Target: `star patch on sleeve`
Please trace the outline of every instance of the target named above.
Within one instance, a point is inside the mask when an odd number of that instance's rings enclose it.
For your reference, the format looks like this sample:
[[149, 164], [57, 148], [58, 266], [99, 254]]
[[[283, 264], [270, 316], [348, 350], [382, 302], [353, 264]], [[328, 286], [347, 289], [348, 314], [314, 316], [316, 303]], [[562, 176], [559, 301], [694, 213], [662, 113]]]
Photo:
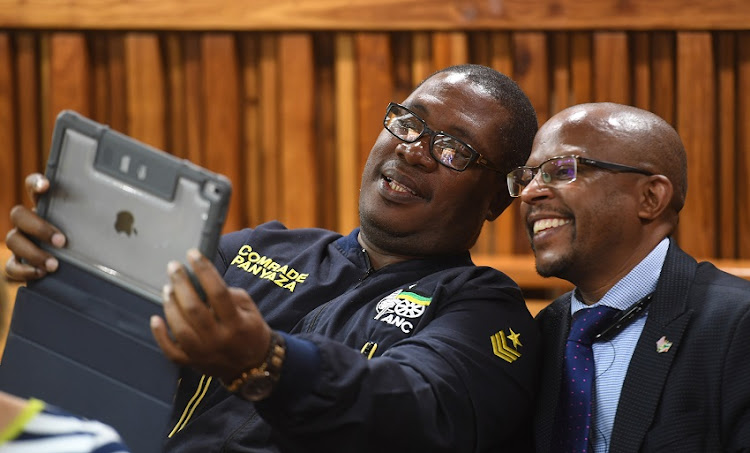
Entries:
[[[494, 354], [509, 363], [512, 363], [516, 360], [521, 357], [521, 353], [518, 351], [518, 347], [522, 345], [520, 338], [520, 334], [513, 331], [512, 328], [509, 328], [510, 335], [505, 334], [504, 330], [501, 330], [490, 337], [493, 351]], [[508, 340], [510, 340], [511, 345], [508, 344]]]

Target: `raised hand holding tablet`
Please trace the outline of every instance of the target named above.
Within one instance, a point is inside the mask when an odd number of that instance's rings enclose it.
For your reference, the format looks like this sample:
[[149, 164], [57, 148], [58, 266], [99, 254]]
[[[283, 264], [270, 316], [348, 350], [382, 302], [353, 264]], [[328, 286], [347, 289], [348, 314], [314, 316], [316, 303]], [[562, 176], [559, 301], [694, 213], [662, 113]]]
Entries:
[[163, 293], [163, 302], [166, 321], [158, 316], [151, 317], [151, 327], [158, 344], [169, 359], [181, 365], [189, 365], [208, 375], [219, 377], [225, 382], [230, 382], [245, 370], [262, 363], [266, 356], [271, 340], [271, 329], [262, 317], [250, 295], [242, 289], [228, 287], [209, 260], [194, 249], [188, 252], [188, 262], [206, 294], [206, 302], [202, 301], [195, 290], [184, 265], [176, 261], [169, 262], [168, 269], [170, 283], [165, 286]]

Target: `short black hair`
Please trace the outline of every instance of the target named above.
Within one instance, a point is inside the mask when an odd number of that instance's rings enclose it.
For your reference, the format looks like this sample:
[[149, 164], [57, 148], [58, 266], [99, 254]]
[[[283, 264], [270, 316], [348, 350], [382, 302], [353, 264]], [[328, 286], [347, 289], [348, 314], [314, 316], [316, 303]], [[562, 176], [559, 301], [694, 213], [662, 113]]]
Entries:
[[444, 68], [431, 75], [428, 79], [437, 74], [444, 73], [457, 73], [465, 75], [472, 82], [480, 86], [485, 90], [495, 99], [499, 101], [502, 107], [508, 114], [507, 118], [500, 130], [496, 131], [498, 135], [498, 141], [503, 147], [503, 159], [499, 162], [494, 162], [504, 174], [519, 166], [525, 165], [530, 155], [534, 137], [538, 129], [538, 121], [536, 113], [528, 97], [521, 89], [516, 82], [509, 77], [489, 67], [476, 64], [462, 64]]

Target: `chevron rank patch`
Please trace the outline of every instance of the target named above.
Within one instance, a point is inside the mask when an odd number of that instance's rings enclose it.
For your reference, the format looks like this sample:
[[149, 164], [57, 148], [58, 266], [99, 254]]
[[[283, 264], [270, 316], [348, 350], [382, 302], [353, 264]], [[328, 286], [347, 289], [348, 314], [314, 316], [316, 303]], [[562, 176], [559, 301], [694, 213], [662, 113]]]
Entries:
[[505, 330], [501, 330], [490, 337], [494, 354], [509, 363], [512, 363], [522, 356], [518, 351], [518, 347], [522, 345], [520, 339], [520, 334], [514, 332], [512, 328], [508, 328], [510, 333], [506, 335]]

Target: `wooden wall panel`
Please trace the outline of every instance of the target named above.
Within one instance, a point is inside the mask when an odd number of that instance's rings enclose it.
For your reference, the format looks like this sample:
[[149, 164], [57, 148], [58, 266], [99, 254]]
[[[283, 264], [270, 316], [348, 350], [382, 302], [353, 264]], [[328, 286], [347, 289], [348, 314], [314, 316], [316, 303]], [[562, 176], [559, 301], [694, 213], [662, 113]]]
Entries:
[[[738, 254], [739, 258], [750, 259], [750, 127], [747, 126], [750, 122], [750, 32], [743, 32], [738, 34], [737, 45], [737, 93], [735, 94], [737, 102], [737, 141], [738, 157], [736, 165], [738, 178], [735, 192], [737, 199]], [[728, 121], [731, 119], [722, 119]]]
[[513, 58], [512, 37], [510, 33], [506, 32], [493, 32], [489, 37], [490, 58], [488, 64], [493, 68], [502, 73], [510, 76], [514, 76], [513, 63]]
[[[91, 68], [91, 83], [89, 90], [91, 99], [90, 116], [97, 121], [108, 125], [115, 130], [128, 133], [128, 80], [125, 46], [125, 33], [108, 33], [98, 32], [86, 34], [86, 44], [88, 48]], [[166, 135], [164, 130], [156, 133], [160, 136]], [[47, 76], [42, 78], [47, 81]], [[162, 128], [163, 124], [156, 127]], [[45, 142], [45, 147], [49, 145]]]
[[90, 92], [91, 78], [91, 71], [89, 55], [86, 37], [83, 33], [73, 32], [59, 32], [52, 35], [50, 39], [50, 66], [48, 83], [49, 97], [48, 123], [52, 125], [59, 112], [65, 109], [71, 109], [87, 116], [91, 116], [91, 96]]
[[674, 33], [662, 32], [655, 32], [652, 36], [652, 50], [651, 54], [652, 68], [651, 74], [652, 80], [652, 92], [651, 106], [650, 110], [663, 118], [672, 125], [675, 125], [675, 111], [677, 103], [676, 98], [676, 50], [675, 37]]
[[282, 178], [280, 188], [266, 187], [266, 190], [282, 190], [283, 214], [280, 219], [290, 227], [307, 227], [318, 224], [317, 211], [319, 199], [317, 190], [319, 182], [317, 178], [318, 168], [314, 139], [314, 110], [313, 47], [312, 38], [309, 33], [289, 33], [280, 37], [279, 50], [281, 101], [281, 120], [278, 125], [277, 130], [281, 137]]
[[[491, 43], [491, 32], [476, 32], [466, 35], [466, 60], [463, 62], [469, 62], [492, 66], [493, 54]], [[484, 226], [474, 246], [474, 251], [481, 251], [494, 250], [497, 242], [499, 223], [495, 222], [485, 222]], [[443, 64], [436, 64], [436, 67], [447, 67]], [[436, 62], [440, 60], [436, 56]]]
[[109, 84], [106, 88], [110, 102], [107, 122], [112, 128], [122, 131], [127, 130], [128, 122], [128, 104], [127, 100], [128, 88], [125, 55], [125, 33], [108, 33], [107, 37], [109, 53], [108, 69], [109, 73]]
[[613, 102], [625, 104], [629, 104], [631, 97], [631, 67], [629, 58], [627, 33], [621, 32], [596, 32], [593, 37], [594, 65], [594, 83], [595, 101], [600, 102]]
[[[520, 220], [518, 211], [519, 203], [512, 203], [502, 215], [492, 222], [486, 223], [480, 236], [481, 240], [489, 237], [489, 241], [479, 245], [476, 249], [483, 249], [491, 253], [511, 254], [515, 252], [516, 234]], [[490, 54], [489, 65], [500, 72], [513, 77], [514, 70], [513, 52], [511, 34], [506, 32], [493, 32], [489, 38], [489, 46]]]
[[242, 163], [242, 188], [233, 189], [242, 193], [244, 204], [244, 218], [247, 226], [256, 225], [262, 221], [262, 214], [263, 194], [261, 190], [263, 175], [262, 155], [260, 151], [262, 146], [261, 129], [262, 112], [260, 108], [261, 87], [260, 60], [260, 42], [257, 36], [251, 35], [244, 35], [239, 38], [239, 49], [241, 72], [240, 77], [243, 88], [242, 93], [241, 115], [242, 121], [241, 147]]
[[550, 99], [551, 109], [552, 112], [558, 112], [571, 105], [571, 92], [570, 88], [571, 82], [570, 49], [570, 37], [568, 33], [558, 32], [552, 34], [552, 44], [551, 67], [552, 75], [552, 91]]
[[314, 78], [315, 91], [314, 96], [315, 113], [314, 118], [314, 129], [315, 139], [313, 147], [318, 173], [316, 177], [316, 195], [319, 201], [318, 214], [318, 225], [324, 228], [337, 230], [337, 207], [334, 201], [337, 193], [336, 174], [336, 139], [337, 127], [335, 119], [337, 113], [336, 102], [335, 51], [334, 46], [335, 38], [333, 33], [315, 33], [313, 38], [315, 63]]
[[90, 41], [90, 55], [92, 70], [92, 103], [91, 116], [101, 122], [109, 124], [109, 113], [112, 100], [109, 95], [108, 91], [109, 85], [109, 62], [110, 58], [109, 51], [109, 42], [105, 34], [96, 33], [97, 38]]
[[176, 156], [182, 158], [187, 158], [188, 140], [186, 128], [187, 99], [184, 55], [182, 41], [178, 33], [167, 33], [162, 36], [166, 79], [167, 123], [166, 128], [168, 132], [166, 150]]
[[715, 141], [716, 137], [714, 118], [716, 93], [714, 89], [714, 67], [705, 63], [713, 60], [713, 49], [710, 34], [701, 32], [679, 32], [677, 38], [677, 97], [680, 101], [677, 110], [677, 128], [681, 135], [687, 151], [688, 159], [688, 181], [694, 183], [689, 191], [679, 227], [679, 243], [687, 252], [697, 256], [716, 256], [717, 210], [716, 190], [717, 186]]
[[360, 176], [358, 172], [359, 162], [357, 150], [358, 142], [357, 127], [358, 123], [357, 92], [356, 86], [357, 68], [354, 37], [349, 33], [338, 33], [335, 39], [335, 70], [336, 82], [335, 101], [336, 111], [335, 115], [336, 133], [336, 201], [338, 208], [338, 231], [344, 233], [350, 231], [360, 223], [357, 212]]
[[735, 33], [721, 33], [716, 37], [717, 83], [717, 126], [716, 165], [718, 169], [718, 174], [716, 190], [718, 194], [719, 228], [722, 232], [718, 236], [719, 255], [724, 256], [735, 256], [737, 250], [738, 228], [738, 197], [736, 196], [739, 162], [737, 158], [739, 154], [736, 146], [737, 124], [734, 120], [737, 116], [737, 109], [735, 91], [737, 79], [736, 64], [736, 46]]
[[124, 57], [127, 85], [127, 133], [150, 145], [162, 150], [166, 148], [166, 113], [165, 90], [166, 76], [162, 63], [162, 55], [158, 38], [155, 33], [129, 33], [124, 39], [125, 59]]
[[356, 167], [345, 169], [353, 174], [347, 177], [350, 182], [351, 190], [347, 216], [350, 221], [349, 227], [359, 224], [358, 216], [352, 215], [358, 212], [357, 207], [360, 181], [364, 166], [370, 151], [379, 135], [384, 131], [383, 124], [383, 119], [388, 101], [402, 102], [402, 99], [393, 99], [394, 85], [392, 63], [390, 56], [391, 41], [388, 34], [382, 33], [358, 33], [355, 38], [356, 50], [356, 92], [353, 106], [357, 120], [357, 145], [355, 153]]
[[282, 199], [279, 192], [275, 189], [281, 186], [281, 175], [279, 167], [279, 151], [281, 144], [281, 138], [278, 132], [278, 126], [282, 119], [280, 115], [280, 108], [278, 104], [278, 97], [280, 93], [280, 86], [277, 82], [278, 72], [280, 71], [277, 59], [277, 47], [278, 35], [273, 33], [261, 34], [260, 51], [260, 129], [261, 143], [260, 152], [262, 164], [262, 179], [251, 182], [262, 197], [262, 209], [261, 220], [281, 218]]
[[242, 151], [240, 147], [241, 127], [240, 107], [239, 66], [237, 46], [233, 35], [228, 33], [208, 33], [201, 37], [202, 85], [200, 95], [203, 99], [203, 111], [205, 118], [203, 125], [203, 165], [209, 169], [227, 176], [236, 188], [233, 192], [225, 227], [229, 231], [239, 229], [246, 223], [243, 204], [244, 197], [241, 188], [246, 181], [242, 172]]
[[[22, 177], [17, 170], [19, 153], [16, 134], [16, 123], [14, 115], [15, 107], [14, 87], [15, 85], [13, 68], [12, 35], [0, 32], [0, 140], [2, 148], [0, 155], [0, 179], [3, 185], [3, 190], [0, 190], [0, 208], [4, 209], [5, 213], [9, 212], [11, 207], [19, 202], [22, 182]], [[2, 214], [0, 218], [0, 227], [5, 233], [12, 228], [7, 214]]]
[[[494, 33], [486, 32], [475, 32], [467, 35], [467, 62], [470, 61], [474, 63], [493, 66], [493, 52], [491, 40]], [[473, 248], [474, 251], [484, 251], [495, 250], [498, 239], [498, 231], [501, 227], [497, 221], [492, 222], [485, 222], [484, 226]], [[510, 46], [509, 41], [506, 43], [508, 56], [510, 52]]]
[[388, 35], [383, 33], [360, 33], [355, 37], [356, 51], [356, 71], [357, 79], [356, 104], [355, 108], [358, 121], [359, 138], [357, 149], [357, 174], [361, 174], [365, 162], [374, 143], [378, 136], [383, 130], [383, 119], [388, 101], [400, 102], [403, 100], [393, 98], [394, 85], [392, 70], [393, 65], [390, 56], [390, 46], [391, 42]]
[[576, 32], [571, 34], [571, 59], [572, 95], [571, 104], [578, 104], [590, 102], [594, 100], [593, 68], [592, 57], [592, 34], [588, 32]]
[[492, 55], [491, 44], [492, 36], [497, 33], [491, 32], [482, 31], [478, 32], [472, 32], [468, 34], [469, 42], [468, 41], [469, 51], [469, 61], [474, 63], [492, 66]]
[[204, 159], [204, 137], [205, 109], [205, 97], [200, 95], [202, 91], [202, 49], [201, 36], [192, 33], [182, 37], [182, 41], [184, 85], [184, 92], [173, 90], [173, 96], [183, 97], [185, 101], [184, 112], [185, 150], [176, 153], [196, 163], [202, 163]]
[[[51, 97], [50, 93], [51, 87], [49, 82], [52, 64], [51, 51], [52, 47], [51, 42], [52, 33], [38, 32], [39, 42], [39, 66], [40, 80], [38, 85], [39, 89], [40, 109], [40, 118], [39, 122], [43, 145], [46, 148], [49, 143], [48, 138], [52, 136], [52, 131], [54, 115], [51, 111]], [[48, 153], [47, 149], [42, 150], [43, 160], [46, 160]]]
[[[21, 30], [0, 32], [0, 134], [6, 146], [0, 156], [1, 212], [24, 200], [21, 188], [24, 174], [43, 170], [54, 117], [62, 108], [73, 108], [134, 137], [230, 176], [235, 188], [228, 230], [279, 218], [292, 226], [320, 226], [346, 233], [358, 224], [357, 205], [361, 172], [369, 150], [382, 128], [382, 114], [388, 101], [402, 101], [417, 83], [440, 67], [466, 62], [488, 64], [516, 79], [530, 97], [542, 122], [568, 105], [597, 99], [629, 103], [654, 111], [676, 127], [684, 140], [690, 157], [689, 196], [677, 236], [680, 244], [696, 255], [708, 257], [750, 257], [750, 188], [744, 175], [750, 173], [748, 122], [750, 118], [750, 39], [745, 31], [695, 31], [585, 30], [502, 30], [313, 32], [93, 31], [45, 31]], [[527, 254], [531, 251], [514, 203], [497, 222], [487, 225], [475, 249], [488, 254]], [[0, 228], [9, 229], [6, 215]]]
[[[512, 50], [510, 34], [503, 32], [476, 32], [466, 35], [467, 50], [465, 54], [466, 60], [462, 61], [455, 60], [450, 64], [473, 63], [487, 65], [512, 76]], [[515, 211], [511, 206], [504, 215], [492, 222], [486, 222], [473, 250], [477, 252], [485, 252], [490, 253], [504, 250], [509, 253], [513, 251]]]
[[17, 145], [20, 152], [20, 173], [17, 179], [21, 179], [25, 175], [38, 171], [43, 168], [43, 146], [40, 139], [39, 82], [39, 71], [38, 64], [39, 58], [37, 37], [31, 33], [19, 33], [16, 38], [16, 81], [17, 85], [16, 94], [18, 110], [16, 115], [17, 127]]
[[647, 32], [637, 32], [631, 37], [632, 47], [633, 87], [632, 105], [649, 111], [651, 107], [651, 46], [650, 37]]
[[513, 34], [513, 49], [514, 59], [512, 76], [528, 95], [537, 113], [540, 124], [548, 119], [553, 113], [550, 108], [550, 95], [549, 54], [546, 33], [538, 32], [524, 32]]
[[[535, 109], [540, 125], [555, 113], [550, 110], [550, 92], [549, 57], [547, 39], [545, 34], [541, 32], [525, 32], [513, 34], [513, 77], [528, 95]], [[515, 230], [514, 247], [514, 253], [530, 253], [530, 248], [525, 229], [519, 221]]]
[[435, 32], [432, 37], [433, 59], [433, 66], [434, 70], [458, 64], [468, 63], [468, 37], [466, 33], [460, 32]]
[[391, 49], [393, 64], [394, 92], [393, 98], [398, 102], [400, 102], [407, 98], [415, 85], [412, 74], [412, 64], [411, 64], [413, 52], [412, 47], [412, 37], [410, 33], [393, 33], [391, 40]]
[[430, 34], [426, 32], [417, 32], [412, 34], [411, 73], [411, 88], [417, 85], [436, 70], [432, 64], [432, 51]]

